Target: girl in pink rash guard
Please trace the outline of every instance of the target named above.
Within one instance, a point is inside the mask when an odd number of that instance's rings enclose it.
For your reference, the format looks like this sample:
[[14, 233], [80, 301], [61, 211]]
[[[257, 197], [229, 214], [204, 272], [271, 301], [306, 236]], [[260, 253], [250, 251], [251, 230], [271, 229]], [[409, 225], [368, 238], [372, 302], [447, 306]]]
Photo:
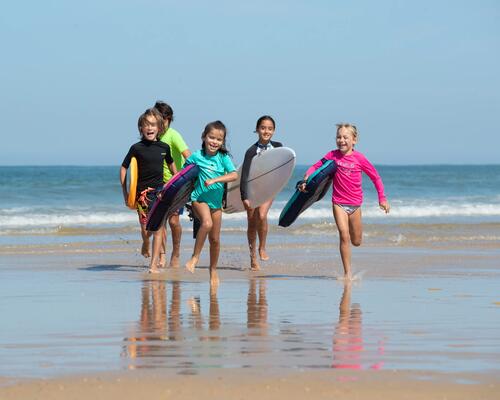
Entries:
[[323, 165], [324, 161], [331, 160], [335, 161], [337, 168], [333, 180], [332, 200], [334, 217], [339, 233], [340, 242], [339, 247], [344, 270], [344, 277], [347, 281], [352, 279], [351, 268], [351, 250], [350, 245], [359, 246], [362, 240], [362, 228], [361, 207], [363, 199], [362, 182], [362, 172], [368, 175], [377, 190], [380, 208], [388, 214], [390, 207], [384, 194], [383, 183], [377, 171], [364, 155], [354, 150], [358, 135], [356, 126], [349, 124], [337, 124], [337, 131], [336, 138], [337, 150], [330, 151], [325, 156], [306, 171], [302, 183], [297, 186], [299, 190], [305, 192], [305, 182], [312, 173]]

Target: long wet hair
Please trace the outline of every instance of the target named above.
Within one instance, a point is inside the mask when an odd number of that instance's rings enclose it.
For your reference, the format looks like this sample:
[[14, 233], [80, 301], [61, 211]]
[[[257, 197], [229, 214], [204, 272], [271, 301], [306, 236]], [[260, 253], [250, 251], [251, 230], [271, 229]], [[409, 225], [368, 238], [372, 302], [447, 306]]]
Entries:
[[216, 120], [207, 124], [201, 136], [202, 142], [202, 149], [205, 154], [205, 144], [204, 140], [207, 135], [213, 130], [220, 130], [222, 131], [224, 135], [224, 139], [222, 145], [219, 149], [218, 151], [222, 153], [223, 154], [229, 154], [229, 152], [227, 148], [226, 147], [226, 139], [227, 131], [225, 126], [220, 120]]

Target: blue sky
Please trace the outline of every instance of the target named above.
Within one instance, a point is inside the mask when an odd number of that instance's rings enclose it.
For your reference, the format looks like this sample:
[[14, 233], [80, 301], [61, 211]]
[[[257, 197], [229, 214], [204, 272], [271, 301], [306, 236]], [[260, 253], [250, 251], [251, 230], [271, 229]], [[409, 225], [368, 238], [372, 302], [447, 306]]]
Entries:
[[3, 56], [0, 71], [1, 165], [119, 165], [131, 144], [138, 140], [137, 117], [158, 98], [171, 103], [175, 113], [174, 127], [182, 133], [192, 150], [200, 148], [200, 133], [207, 122], [220, 118], [229, 128], [228, 142], [236, 162], [241, 161], [245, 149], [255, 140], [255, 122], [262, 113], [274, 116], [278, 124], [275, 139], [296, 150], [299, 164], [311, 164], [334, 146], [335, 122], [356, 122], [360, 135], [358, 148], [375, 164], [500, 163], [500, 3], [496, 1], [313, 1], [213, 1], [87, 0], [83, 2], [56, 0], [42, 2], [32, 0], [4, 3], [0, 17], [0, 39]]

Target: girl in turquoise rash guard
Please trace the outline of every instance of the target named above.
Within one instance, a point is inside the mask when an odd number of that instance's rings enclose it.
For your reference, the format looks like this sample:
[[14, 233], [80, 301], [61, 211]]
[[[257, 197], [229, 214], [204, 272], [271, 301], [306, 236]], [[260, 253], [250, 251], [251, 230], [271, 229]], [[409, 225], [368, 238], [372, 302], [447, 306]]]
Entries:
[[196, 216], [200, 221], [200, 227], [196, 236], [195, 245], [191, 259], [185, 265], [187, 270], [193, 273], [197, 264], [207, 236], [209, 237], [210, 249], [210, 285], [216, 285], [220, 282], [216, 271], [220, 249], [220, 235], [222, 211], [222, 202], [224, 191], [224, 184], [236, 180], [238, 176], [232, 161], [225, 146], [226, 132], [226, 126], [220, 121], [215, 121], [207, 124], [202, 134], [202, 149], [192, 154], [186, 161], [186, 165], [197, 164], [200, 171], [195, 187], [191, 195], [192, 207]]

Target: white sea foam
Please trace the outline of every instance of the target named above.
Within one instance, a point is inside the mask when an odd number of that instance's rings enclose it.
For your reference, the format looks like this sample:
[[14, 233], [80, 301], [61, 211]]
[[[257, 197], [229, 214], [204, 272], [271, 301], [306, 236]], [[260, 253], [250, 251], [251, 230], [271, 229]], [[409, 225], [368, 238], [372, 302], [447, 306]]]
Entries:
[[[391, 205], [390, 213], [386, 215], [377, 205], [363, 205], [362, 210], [364, 217], [377, 218], [385, 218], [389, 217], [396, 218], [412, 218], [447, 217], [477, 217], [500, 216], [500, 204], [482, 203], [458, 203], [432, 204], [419, 204], [415, 202], [412, 204], [407, 204], [403, 203]], [[299, 216], [302, 219], [317, 219], [332, 218], [332, 213], [331, 204], [326, 205], [323, 203], [311, 207]], [[281, 210], [275, 208], [270, 210], [269, 217], [278, 220]]]
[[[500, 217], [500, 205], [457, 205], [455, 206], [449, 205], [435, 206], [406, 206], [392, 207], [389, 214], [386, 214], [377, 207], [367, 207], [363, 206], [363, 216], [371, 218], [408, 218], [412, 219], [417, 218], [442, 217], [486, 217], [491, 216]], [[312, 208], [305, 211], [300, 217], [302, 219], [317, 219], [332, 218], [332, 212], [331, 208]], [[279, 211], [271, 210], [269, 217], [278, 219], [279, 215]]]
[[57, 214], [25, 213], [21, 215], [4, 215], [0, 216], [0, 225], [2, 228], [25, 227], [44, 227], [67, 226], [98, 225], [123, 224], [137, 221], [137, 215], [132, 212], [107, 213], [103, 212], [93, 213], [89, 212], [84, 214]]
[[[137, 216], [135, 212], [127, 211], [97, 211], [76, 209], [50, 210], [39, 210], [34, 211], [24, 208], [6, 209], [0, 210], [0, 232], [13, 228], [32, 229], [57, 227], [88, 226], [128, 225], [137, 223]], [[500, 217], [500, 204], [482, 203], [469, 203], [419, 204], [415, 202], [411, 204], [400, 203], [393, 204], [390, 213], [387, 215], [375, 205], [363, 205], [363, 216], [367, 218], [382, 219], [387, 222], [393, 219], [407, 219], [414, 220], [438, 217], [458, 218], [463, 217], [476, 217], [480, 218], [491, 217]], [[331, 202], [320, 202], [311, 207], [301, 214], [296, 223], [313, 223], [319, 221], [333, 221]], [[223, 219], [230, 224], [246, 221], [246, 212], [231, 214], [224, 214]], [[271, 209], [268, 216], [271, 222], [276, 222], [279, 218], [283, 205], [276, 202]]]
[[[433, 205], [431, 204], [422, 206], [418, 205], [401, 205], [392, 207], [389, 216], [400, 218], [417, 218], [440, 217], [477, 217], [500, 216], [500, 204], [439, 204]], [[378, 217], [382, 215], [379, 208], [371, 208], [363, 209], [363, 215], [371, 217]]]

